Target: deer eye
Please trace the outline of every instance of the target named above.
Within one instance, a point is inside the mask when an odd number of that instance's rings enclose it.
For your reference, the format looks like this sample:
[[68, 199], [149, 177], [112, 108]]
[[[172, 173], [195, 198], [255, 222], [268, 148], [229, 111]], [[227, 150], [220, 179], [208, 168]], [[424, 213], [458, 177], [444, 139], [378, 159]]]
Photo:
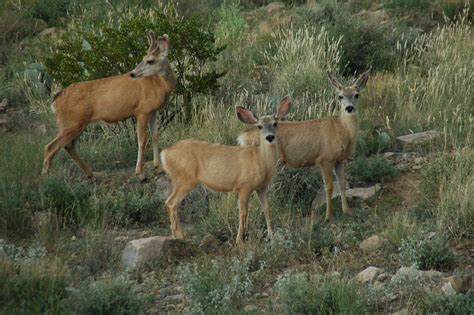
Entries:
[[278, 123], [276, 122], [274, 122], [273, 125], [275, 127], [277, 127]]
[[155, 62], [155, 60], [147, 60], [146, 63], [151, 65], [152, 64], [156, 63]]
[[354, 97], [357, 99], [359, 96], [359, 94], [355, 94]]
[[256, 126], [259, 128], [257, 129], [262, 129], [264, 127], [261, 125]]
[[338, 98], [340, 100], [342, 100], [344, 97], [341, 95], [339, 95]]

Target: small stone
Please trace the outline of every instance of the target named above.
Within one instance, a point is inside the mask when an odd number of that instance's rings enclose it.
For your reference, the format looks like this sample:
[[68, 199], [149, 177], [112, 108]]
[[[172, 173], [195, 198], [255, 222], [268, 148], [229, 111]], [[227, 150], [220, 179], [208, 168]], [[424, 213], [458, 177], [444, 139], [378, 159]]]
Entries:
[[421, 157], [416, 157], [413, 162], [416, 164], [422, 164], [424, 161], [425, 160]]
[[408, 315], [410, 314], [408, 310], [409, 309], [404, 308], [406, 309], [402, 309], [394, 313], [391, 314], [393, 315]]
[[180, 302], [180, 301], [184, 300], [184, 294], [177, 294], [175, 295], [169, 295], [164, 298], [164, 301], [170, 303], [176, 304], [176, 302]]
[[453, 276], [449, 277], [446, 279], [451, 285], [451, 286], [456, 292], [461, 293], [466, 293], [470, 289], [474, 287], [474, 277], [472, 276], [466, 275], [464, 276]]
[[450, 296], [455, 295], [456, 293], [456, 292], [453, 288], [450, 282], [446, 282], [441, 288], [442, 291], [445, 295]]
[[392, 159], [396, 157], [396, 153], [394, 152], [386, 152], [382, 155], [387, 159]]
[[433, 231], [430, 232], [425, 235], [426, 239], [430, 240], [434, 238], [435, 237], [437, 233]]
[[374, 251], [378, 249], [383, 245], [384, 241], [380, 236], [376, 235], [372, 235], [372, 236], [363, 241], [359, 244], [359, 248], [365, 251]]
[[251, 305], [247, 305], [242, 309], [246, 312], [253, 312], [258, 310], [258, 307], [255, 305], [249, 304]]
[[357, 277], [356, 275], [356, 280], [362, 283], [372, 282], [378, 274], [380, 274], [383, 270], [379, 268], [371, 266], [358, 273]]
[[414, 165], [413, 167], [412, 165], [412, 170], [419, 170], [423, 168], [423, 165]]

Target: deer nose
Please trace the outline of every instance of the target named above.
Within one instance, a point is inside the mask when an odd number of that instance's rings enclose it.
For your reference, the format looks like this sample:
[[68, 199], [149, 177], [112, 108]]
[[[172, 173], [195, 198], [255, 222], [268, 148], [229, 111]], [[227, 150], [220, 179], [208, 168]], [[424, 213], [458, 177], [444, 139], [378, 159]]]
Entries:
[[275, 136], [273, 135], [267, 135], [266, 138], [267, 141], [271, 143], [275, 138]]
[[346, 109], [347, 112], [351, 113], [354, 109], [354, 107], [352, 106], [347, 106]]
[[136, 76], [134, 72], [130, 72], [130, 77], [132, 78], [136, 78]]

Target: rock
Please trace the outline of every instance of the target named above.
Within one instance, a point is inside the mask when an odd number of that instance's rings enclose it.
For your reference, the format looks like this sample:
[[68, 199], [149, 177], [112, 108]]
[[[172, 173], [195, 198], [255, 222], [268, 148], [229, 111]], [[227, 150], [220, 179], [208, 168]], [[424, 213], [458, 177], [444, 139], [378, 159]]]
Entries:
[[418, 157], [414, 158], [413, 162], [416, 164], [422, 164], [424, 162], [424, 158], [422, 157]]
[[358, 273], [356, 277], [356, 280], [362, 283], [372, 282], [378, 274], [380, 274], [383, 270], [379, 268], [371, 266], [369, 267], [368, 267], [364, 270]]
[[265, 8], [266, 12], [270, 15], [271, 15], [279, 11], [280, 11], [285, 8], [285, 4], [282, 2], [271, 2], [273, 3], [269, 3]]
[[396, 158], [396, 153], [394, 152], [386, 152], [383, 154], [384, 158], [388, 159], [392, 159]]
[[397, 272], [395, 275], [393, 275], [390, 282], [394, 284], [399, 284], [406, 281], [415, 281], [423, 276], [423, 271], [410, 267], [401, 267]]
[[[348, 199], [357, 198], [361, 198], [363, 201], [375, 195], [381, 188], [381, 184], [377, 184], [369, 187], [359, 188], [352, 188], [346, 190], [346, 196]], [[326, 203], [326, 196], [324, 186], [318, 192], [316, 197], [313, 202], [313, 208], [317, 209]], [[340, 194], [339, 188], [337, 184], [334, 184], [332, 199], [337, 198]]]
[[450, 296], [455, 295], [456, 293], [456, 292], [453, 288], [450, 282], [446, 282], [441, 288], [442, 291], [445, 295]]
[[392, 315], [408, 315], [411, 313], [407, 310], [409, 309], [404, 308], [406, 309], [402, 309], [396, 312], [392, 313]]
[[48, 39], [46, 38], [56, 37], [61, 35], [65, 32], [62, 30], [60, 30], [55, 27], [51, 27], [45, 29], [38, 34], [38, 37], [42, 39]]
[[246, 305], [243, 309], [244, 312], [254, 312], [258, 310], [258, 307], [256, 305], [248, 304], [250, 305]]
[[159, 176], [156, 180], [155, 184], [156, 190], [157, 193], [160, 199], [165, 200], [166, 200], [171, 193], [172, 189], [171, 184], [169, 180], [166, 176]]
[[428, 233], [427, 233], [425, 237], [425, 238], [429, 240], [433, 239], [436, 235], [437, 233], [433, 231]]
[[387, 273], [383, 273], [379, 275], [378, 274], [377, 280], [382, 281], [384, 281], [388, 279], [389, 277], [390, 279], [390, 275]]
[[372, 236], [363, 241], [359, 244], [359, 248], [365, 251], [374, 251], [378, 249], [383, 245], [384, 241], [380, 236], [376, 235], [372, 235]]
[[428, 143], [433, 140], [441, 136], [442, 134], [443, 133], [433, 130], [412, 134], [397, 137], [396, 139], [401, 146], [404, 151], [408, 151], [412, 149], [413, 147], [424, 144]]
[[184, 300], [184, 294], [176, 294], [174, 295], [169, 295], [164, 298], [164, 301], [170, 303], [176, 304], [181, 301]]
[[453, 276], [446, 278], [446, 279], [451, 286], [456, 292], [461, 293], [466, 293], [470, 289], [474, 287], [474, 276], [464, 275], [466, 276]]
[[205, 236], [200, 243], [199, 247], [205, 252], [207, 253], [211, 253], [217, 251], [218, 248], [221, 243], [214, 235], [210, 234], [209, 234]]
[[441, 272], [436, 270], [428, 270], [423, 273], [424, 277], [432, 281], [438, 280], [442, 278], [445, 275]]
[[143, 266], [166, 255], [179, 255], [179, 251], [186, 251], [186, 244], [183, 240], [171, 238], [171, 237], [156, 236], [147, 238], [139, 239], [128, 242], [122, 254], [122, 266], [129, 271]]

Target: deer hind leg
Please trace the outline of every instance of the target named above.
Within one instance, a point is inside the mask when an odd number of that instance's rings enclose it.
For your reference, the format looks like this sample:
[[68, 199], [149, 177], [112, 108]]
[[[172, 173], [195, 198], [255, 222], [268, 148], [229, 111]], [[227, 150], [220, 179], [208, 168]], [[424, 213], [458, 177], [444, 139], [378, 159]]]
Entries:
[[60, 131], [56, 138], [46, 145], [44, 151], [44, 160], [43, 164], [42, 175], [44, 176], [48, 175], [52, 159], [54, 158], [60, 149], [71, 143], [73, 138], [74, 139], [77, 135], [79, 133], [74, 130], [67, 131]]
[[148, 116], [144, 115], [137, 117], [137, 128], [138, 148], [138, 152], [136, 168], [136, 174], [141, 178], [139, 179], [144, 179], [143, 174], [143, 169], [144, 151], [147, 139], [147, 132], [146, 127], [147, 129]]
[[250, 196], [250, 192], [246, 191], [240, 191], [239, 194], [239, 228], [238, 233], [236, 238], [236, 242], [239, 246], [243, 247], [243, 241], [245, 232], [247, 216], [248, 216], [248, 205]]
[[341, 200], [343, 213], [348, 214], [352, 214], [352, 210], [349, 206], [347, 201], [346, 192], [346, 180], [344, 170], [344, 162], [342, 161], [336, 163], [334, 169], [334, 173], [336, 177], [339, 188], [341, 195]]
[[181, 185], [173, 185], [173, 190], [172, 192], [165, 202], [165, 205], [167, 209], [170, 221], [171, 227], [172, 236], [176, 238], [185, 239], [185, 234], [182, 230], [180, 223], [178, 212], [179, 205], [189, 192], [193, 190], [196, 185], [194, 182], [193, 184]]
[[260, 204], [264, 212], [267, 226], [267, 232], [270, 239], [273, 235], [272, 220], [272, 210], [269, 204], [267, 195], [266, 190], [267, 189], [257, 190], [258, 199], [259, 197]]
[[152, 114], [151, 114], [148, 121], [148, 124], [150, 131], [152, 139], [153, 153], [153, 161], [154, 167], [158, 170], [160, 169], [160, 165], [159, 148], [158, 143], [159, 137], [159, 133], [156, 122], [156, 112]]
[[77, 153], [75, 146], [77, 138], [76, 136], [76, 138], [72, 140], [70, 144], [68, 144], [65, 148], [67, 152], [70, 156], [78, 165], [84, 173], [88, 178], [94, 178], [94, 176], [90, 168], [82, 161]]
[[326, 198], [326, 215], [325, 220], [331, 222], [333, 219], [332, 199], [333, 189], [333, 181], [332, 172], [334, 165], [335, 164], [328, 162], [324, 162], [326, 163], [321, 163], [321, 168], [324, 182], [325, 186]]

